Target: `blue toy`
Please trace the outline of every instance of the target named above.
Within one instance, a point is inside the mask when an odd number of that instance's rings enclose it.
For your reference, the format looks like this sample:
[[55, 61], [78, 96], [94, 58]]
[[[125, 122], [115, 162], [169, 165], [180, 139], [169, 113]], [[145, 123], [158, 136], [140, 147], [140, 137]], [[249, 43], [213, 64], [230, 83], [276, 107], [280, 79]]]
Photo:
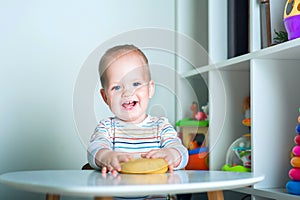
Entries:
[[299, 181], [295, 181], [291, 180], [292, 181], [288, 181], [286, 185], [286, 187], [287, 191], [291, 194], [298, 195], [300, 195], [300, 183]]

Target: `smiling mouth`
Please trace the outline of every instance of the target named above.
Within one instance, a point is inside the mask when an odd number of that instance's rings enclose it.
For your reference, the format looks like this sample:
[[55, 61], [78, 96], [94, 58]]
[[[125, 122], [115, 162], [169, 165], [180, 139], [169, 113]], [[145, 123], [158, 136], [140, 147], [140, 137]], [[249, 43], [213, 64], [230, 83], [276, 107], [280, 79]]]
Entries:
[[135, 107], [138, 102], [139, 101], [128, 101], [130, 102], [126, 102], [122, 104], [122, 107], [128, 110], [129, 110]]

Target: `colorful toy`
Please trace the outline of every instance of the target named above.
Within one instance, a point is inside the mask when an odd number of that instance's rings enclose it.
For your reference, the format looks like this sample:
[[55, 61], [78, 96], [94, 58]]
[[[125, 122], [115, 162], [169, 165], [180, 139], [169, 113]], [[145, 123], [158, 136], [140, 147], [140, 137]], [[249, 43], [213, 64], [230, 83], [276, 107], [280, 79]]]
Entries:
[[[200, 120], [198, 121], [206, 120], [207, 118], [207, 114], [204, 112], [202, 112], [198, 111], [198, 103], [194, 101], [191, 106], [190, 109], [192, 111], [192, 115], [191, 119]], [[202, 107], [206, 110], [207, 110], [209, 109], [205, 106]]]
[[[290, 163], [293, 168], [289, 170], [289, 176], [291, 180], [287, 182], [286, 187], [286, 188], [288, 192], [289, 193], [297, 195], [300, 195], [300, 129], [298, 128], [300, 125], [300, 116], [299, 114], [298, 120], [298, 125], [296, 125], [296, 136], [294, 137], [294, 141], [296, 145], [296, 146], [293, 147], [291, 157]], [[299, 109], [299, 113], [300, 113], [300, 107]]]
[[197, 148], [201, 148], [203, 144], [205, 139], [205, 135], [201, 133], [200, 134], [196, 134], [193, 140], [194, 141], [191, 141], [188, 147], [189, 150], [193, 150]]
[[180, 120], [176, 123], [176, 127], [180, 127], [179, 135], [182, 140], [183, 145], [188, 148], [189, 158], [187, 165], [185, 168], [187, 170], [209, 170], [209, 149], [207, 145], [206, 138], [207, 138], [209, 122], [207, 118], [207, 114], [204, 112], [208, 111], [208, 106], [202, 107], [203, 112], [199, 112], [198, 103], [194, 101], [191, 105], [190, 109], [192, 113], [191, 117], [187, 117]]
[[208, 152], [200, 152], [202, 153], [193, 154], [189, 155], [189, 158], [187, 166], [184, 168], [187, 170], [208, 170], [209, 168], [209, 160]]
[[300, 37], [300, 0], [287, 0], [287, 1], [284, 12], [284, 24], [288, 34], [288, 39], [291, 40]]
[[188, 148], [189, 158], [187, 166], [184, 168], [187, 170], [207, 170], [209, 169], [208, 156], [208, 147], [202, 146], [204, 145], [205, 135], [203, 134], [196, 134], [195, 138], [190, 143]]
[[226, 159], [226, 163], [222, 168], [223, 171], [247, 172], [251, 172], [251, 135], [249, 134], [245, 134], [245, 135], [239, 138], [232, 143], [227, 152]]
[[[233, 142], [229, 148], [227, 152], [226, 159], [226, 163], [222, 168], [223, 171], [247, 172], [251, 172], [251, 134], [247, 133]], [[249, 96], [244, 99], [243, 104], [244, 120], [242, 120], [242, 124], [250, 128], [251, 127], [251, 123], [250, 102], [250, 96]]]

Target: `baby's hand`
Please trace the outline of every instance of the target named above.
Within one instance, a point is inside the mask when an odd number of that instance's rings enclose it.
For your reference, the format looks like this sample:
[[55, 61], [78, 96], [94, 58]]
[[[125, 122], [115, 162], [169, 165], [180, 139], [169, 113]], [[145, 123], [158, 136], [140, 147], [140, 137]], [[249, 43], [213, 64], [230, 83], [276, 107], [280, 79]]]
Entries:
[[96, 154], [96, 163], [97, 165], [102, 167], [102, 173], [105, 173], [110, 172], [114, 174], [115, 174], [122, 170], [121, 169], [120, 162], [125, 162], [129, 161], [132, 157], [132, 155], [128, 153], [122, 152], [115, 152], [111, 150], [105, 149], [101, 150]]
[[181, 160], [180, 154], [179, 153], [176, 149], [172, 148], [164, 148], [162, 149], [152, 150], [148, 152], [141, 155], [144, 158], [161, 158], [165, 159], [168, 163], [169, 165], [169, 169], [170, 173], [173, 173], [173, 168], [177, 167], [179, 164]]

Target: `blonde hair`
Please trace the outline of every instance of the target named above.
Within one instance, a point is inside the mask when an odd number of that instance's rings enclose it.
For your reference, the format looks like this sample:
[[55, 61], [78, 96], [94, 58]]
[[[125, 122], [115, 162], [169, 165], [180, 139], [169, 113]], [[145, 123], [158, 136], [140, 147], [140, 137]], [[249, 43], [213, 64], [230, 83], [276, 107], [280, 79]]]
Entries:
[[108, 67], [114, 62], [121, 57], [127, 55], [131, 53], [136, 53], [136, 55], [140, 56], [145, 63], [146, 71], [148, 73], [149, 81], [151, 78], [150, 72], [148, 64], [148, 60], [144, 53], [137, 47], [133, 45], [124, 44], [126, 45], [121, 45], [113, 47], [107, 50], [103, 56], [102, 57], [99, 63], [99, 73], [101, 84], [104, 89], [107, 84], [107, 77], [105, 72]]

